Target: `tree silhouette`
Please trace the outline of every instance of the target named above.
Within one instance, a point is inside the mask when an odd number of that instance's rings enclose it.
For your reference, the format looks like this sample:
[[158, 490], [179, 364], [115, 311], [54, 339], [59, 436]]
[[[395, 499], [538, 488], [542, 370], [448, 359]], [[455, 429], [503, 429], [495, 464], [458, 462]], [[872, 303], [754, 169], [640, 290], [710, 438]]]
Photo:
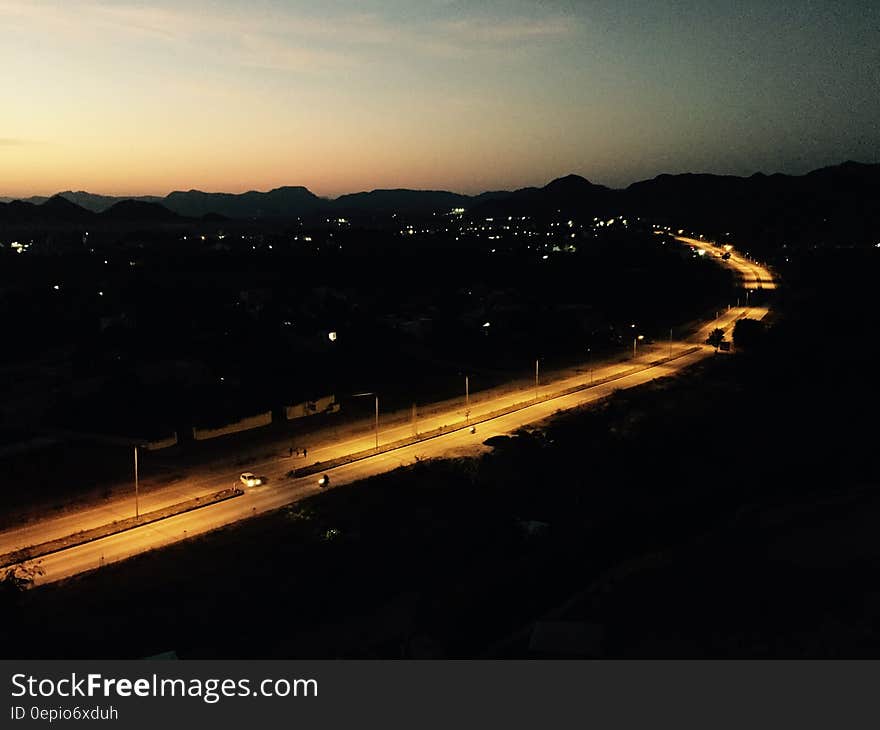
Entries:
[[717, 328], [711, 332], [707, 338], [706, 343], [713, 346], [717, 352], [719, 347], [724, 340], [724, 333], [723, 329]]

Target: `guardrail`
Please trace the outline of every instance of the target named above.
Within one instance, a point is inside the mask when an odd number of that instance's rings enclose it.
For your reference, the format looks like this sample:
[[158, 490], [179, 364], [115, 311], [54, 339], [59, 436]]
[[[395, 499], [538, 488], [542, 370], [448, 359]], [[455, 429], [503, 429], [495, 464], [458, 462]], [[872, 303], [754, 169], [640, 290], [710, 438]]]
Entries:
[[203, 507], [243, 495], [244, 491], [239, 488], [228, 488], [210, 495], [198, 497], [135, 517], [117, 521], [49, 541], [26, 547], [0, 555], [0, 569], [5, 567], [81, 545], [194, 510]]
[[699, 351], [701, 347], [693, 346], [680, 353], [651, 361], [645, 365], [637, 366], [616, 374], [597, 379], [590, 383], [577, 385], [543, 396], [519, 402], [503, 408], [483, 414], [475, 419], [469, 419], [450, 425], [444, 426], [381, 445], [378, 449], [370, 448], [323, 462], [319, 462], [292, 470], [287, 474], [288, 478], [296, 478], [308, 476], [329, 470], [374, 456], [392, 451], [468, 428], [529, 407], [618, 380]]

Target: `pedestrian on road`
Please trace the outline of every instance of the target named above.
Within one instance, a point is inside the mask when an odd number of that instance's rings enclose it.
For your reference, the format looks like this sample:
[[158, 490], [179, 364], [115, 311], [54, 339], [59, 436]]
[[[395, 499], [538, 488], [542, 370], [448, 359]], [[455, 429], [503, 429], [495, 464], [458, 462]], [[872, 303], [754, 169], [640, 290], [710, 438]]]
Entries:
[[303, 451], [303, 456], [304, 458], [307, 457], [307, 449], [304, 447], [302, 451]]
[[293, 453], [293, 446], [289, 447], [289, 457], [292, 457]]

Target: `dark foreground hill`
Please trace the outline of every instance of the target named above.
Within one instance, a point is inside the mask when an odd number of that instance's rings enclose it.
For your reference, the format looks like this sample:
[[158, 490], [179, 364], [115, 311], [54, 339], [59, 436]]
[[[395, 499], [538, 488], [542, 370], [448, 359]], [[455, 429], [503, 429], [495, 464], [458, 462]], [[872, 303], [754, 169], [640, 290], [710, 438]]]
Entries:
[[174, 222], [182, 220], [180, 216], [159, 203], [134, 200], [123, 200], [116, 203], [99, 215], [100, 219], [122, 221], [151, 222]]
[[40, 204], [20, 201], [13, 201], [9, 203], [0, 203], [0, 227], [83, 226], [119, 225], [128, 223], [147, 224], [183, 222], [185, 219], [158, 203], [124, 199], [116, 202], [100, 214], [84, 208], [70, 201], [62, 195], [56, 195]]

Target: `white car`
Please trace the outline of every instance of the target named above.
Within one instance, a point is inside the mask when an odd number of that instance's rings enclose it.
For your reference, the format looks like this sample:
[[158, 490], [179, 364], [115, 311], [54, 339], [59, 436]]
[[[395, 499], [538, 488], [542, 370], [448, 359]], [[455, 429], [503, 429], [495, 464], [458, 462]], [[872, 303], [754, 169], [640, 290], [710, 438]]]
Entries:
[[253, 487], [258, 486], [263, 483], [261, 479], [252, 473], [248, 472], [240, 474], [240, 481], [247, 487]]

